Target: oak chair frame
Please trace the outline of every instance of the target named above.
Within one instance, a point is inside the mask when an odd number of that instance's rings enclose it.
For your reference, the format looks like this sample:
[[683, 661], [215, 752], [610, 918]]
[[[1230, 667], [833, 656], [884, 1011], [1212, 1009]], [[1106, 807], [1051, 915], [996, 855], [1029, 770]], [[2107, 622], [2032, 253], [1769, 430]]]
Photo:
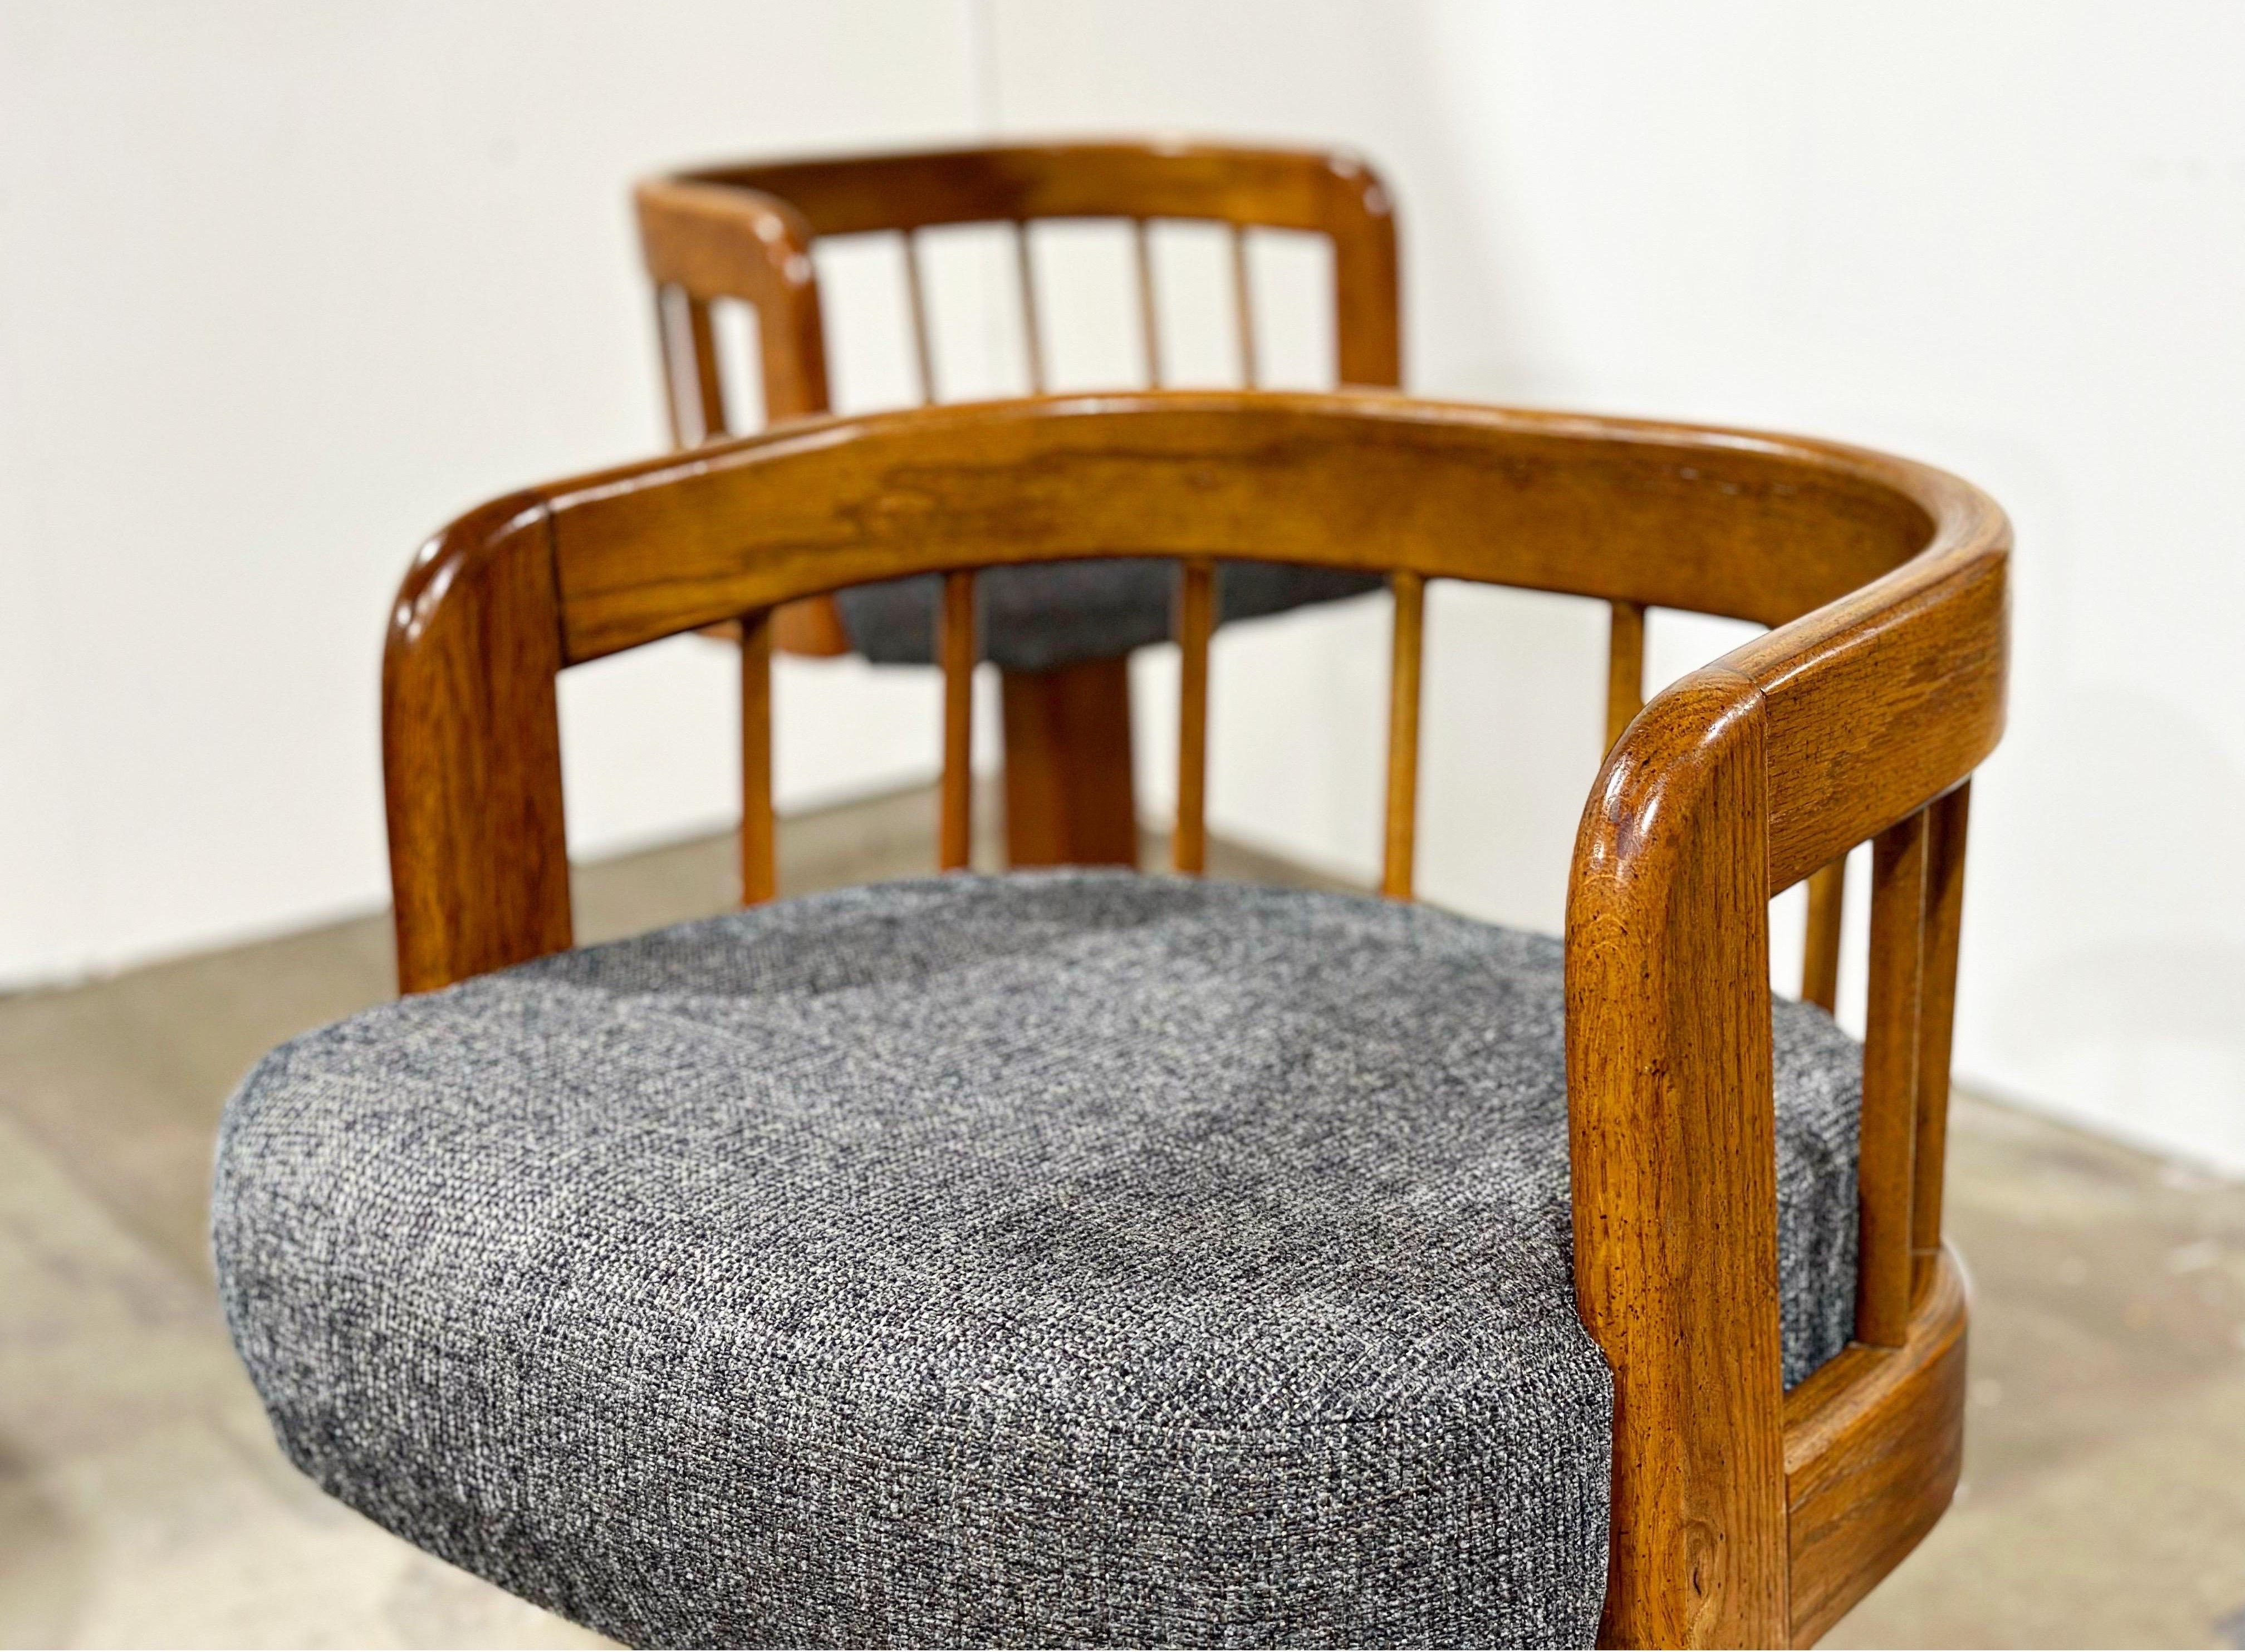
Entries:
[[[397, 598], [384, 663], [385, 768], [402, 989], [422, 992], [572, 944], [554, 680], [565, 667], [735, 615], [766, 665], [775, 608], [846, 584], [928, 572], [946, 576], [944, 865], [964, 865], [974, 568], [1133, 551], [1178, 559], [1184, 673], [1177, 863], [1198, 870], [1213, 562], [1256, 558], [1386, 572], [1396, 593], [1385, 888], [1409, 895], [1425, 581], [1452, 578], [1725, 614], [1774, 627], [1636, 709], [1609, 750], [1583, 816], [1570, 874], [1565, 944], [1568, 1088], [1577, 1307], [1617, 1381], [1610, 1569], [1601, 1639], [1609, 1644], [1809, 1644], [1909, 1551], [1948, 1505], [1961, 1459], [1965, 1297], [1939, 1222], [1968, 777], [2001, 735], [2006, 678], [2009, 525], [1987, 497], [1948, 474], [1852, 447], [1750, 433], [1423, 403], [1372, 394], [1152, 393], [994, 403], [815, 422], [509, 496], [461, 518], [423, 550]], [[1861, 1257], [1855, 1340], [1789, 1394], [1780, 1364], [1768, 944], [1769, 900], [1866, 839], [1875, 845], [1861, 1154]], [[766, 870], [770, 854], [768, 715], [745, 728], [743, 763]]]
[[[758, 314], [758, 359], [767, 425], [831, 411], [823, 307], [811, 248], [820, 236], [899, 234], [919, 392], [923, 405], [939, 399], [918, 235], [922, 229], [973, 222], [1012, 225], [1030, 391], [1047, 389], [1028, 225], [1065, 218], [1129, 220], [1148, 385], [1162, 384], [1159, 310], [1147, 234], [1152, 220], [1214, 221], [1229, 226], [1241, 383], [1254, 389], [1259, 377], [1245, 233], [1255, 228], [1318, 233], [1333, 246], [1335, 371], [1341, 387], [1396, 388], [1402, 383], [1398, 236], [1392, 190], [1364, 159], [1343, 152], [1150, 140], [1069, 140], [705, 166], [643, 182], [634, 192], [644, 261], [653, 288], [670, 431], [678, 447], [724, 437], [731, 430], [710, 305], [727, 300], [749, 304]], [[1001, 673], [1009, 845], [1016, 863], [1136, 859], [1127, 666], [1102, 660], [1046, 673]], [[1809, 878], [1801, 996], [1829, 1011], [1836, 1007], [1847, 862], [1839, 857]], [[1618, 598], [1611, 602], [1608, 745], [1642, 707], [1645, 606]], [[764, 646], [815, 656], [849, 653], [849, 639], [830, 596], [784, 604]], [[744, 798], [742, 884], [748, 901], [770, 893], [751, 882], [758, 857], [751, 806]], [[768, 674], [754, 653], [743, 659], [745, 693], [753, 697]]]
[[[1148, 231], [1154, 220], [1195, 220], [1227, 226], [1240, 383], [1258, 385], [1259, 357], [1248, 260], [1249, 231], [1292, 230], [1322, 235], [1333, 247], [1334, 360], [1340, 384], [1392, 388], [1401, 383], [1396, 234], [1390, 192], [1367, 163], [1347, 153], [1177, 141], [1069, 140], [707, 166], [641, 183], [634, 193], [645, 264], [652, 284], [673, 443], [682, 447], [725, 436], [731, 428], [710, 306], [729, 299], [756, 309], [767, 425], [831, 410], [822, 302], [811, 249], [818, 238], [888, 233], [899, 236], [919, 403], [940, 400], [922, 270], [922, 230], [967, 223], [1010, 225], [1029, 392], [1048, 389], [1030, 224], [1068, 218], [1129, 222], [1146, 385], [1163, 384], [1161, 308]], [[1000, 671], [1008, 851], [1014, 864], [1138, 861], [1127, 660], [1115, 657], [1038, 671]], [[849, 638], [831, 598], [820, 595], [783, 606], [773, 620], [773, 646], [814, 656], [850, 653]]]

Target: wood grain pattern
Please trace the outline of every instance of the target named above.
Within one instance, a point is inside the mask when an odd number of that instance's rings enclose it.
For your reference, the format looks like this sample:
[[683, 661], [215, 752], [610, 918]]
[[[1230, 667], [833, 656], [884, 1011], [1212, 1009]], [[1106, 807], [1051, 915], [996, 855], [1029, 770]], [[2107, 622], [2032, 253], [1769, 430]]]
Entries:
[[943, 758], [940, 783], [939, 869], [946, 871], [968, 868], [971, 862], [973, 781], [972, 752], [973, 678], [979, 656], [974, 573], [970, 570], [954, 570], [945, 574], [938, 628], [938, 650], [943, 684]]
[[1180, 726], [1177, 816], [1171, 841], [1174, 870], [1196, 876], [1204, 871], [1206, 769], [1211, 640], [1217, 622], [1217, 588], [1213, 564], [1204, 559], [1188, 559], [1180, 565], [1176, 631], [1180, 647]]
[[1939, 1249], [1931, 1259], [1903, 1344], [1893, 1351], [1854, 1344], [1793, 1391], [1785, 1402], [1786, 1461], [1792, 1622], [1791, 1645], [1811, 1647], [1923, 1540], [1952, 1499], [1962, 1464], [1966, 1368], [1966, 1303], [1963, 1280], [1953, 1257]]
[[1381, 892], [1391, 898], [1411, 899], [1414, 892], [1415, 836], [1417, 824], [1425, 580], [1415, 573], [1402, 571], [1389, 577], [1394, 606], [1383, 864]]
[[1927, 817], [1922, 809], [1880, 835], [1874, 843], [1869, 1001], [1864, 1047], [1858, 1170], [1859, 1205], [1857, 1340], [1874, 1346], [1898, 1347], [1908, 1333], [1912, 1290], [1912, 1202], [1920, 1059], [1919, 1016], [1923, 976], [1922, 924], [1925, 890]]
[[[1761, 686], [1771, 714], [1772, 889], [1780, 890], [1903, 817], [1970, 773], [1992, 748], [2004, 729], [2008, 662], [2008, 585], [2003, 556], [1958, 558], [1936, 555], [1918, 558], [1888, 578], [1748, 644], [1728, 656]], [[1991, 503], [1968, 532], [2007, 538], [2008, 528]]]
[[383, 700], [385, 796], [400, 992], [417, 992], [568, 948], [573, 936], [555, 680], [563, 663], [549, 516], [536, 495], [520, 494], [493, 501], [457, 521], [425, 545], [407, 574], [393, 607], [383, 659]]
[[[1933, 533], [1926, 509], [1860, 450], [1742, 433], [1407, 400], [1386, 394], [1217, 391], [1126, 392], [940, 407], [804, 423], [564, 484], [554, 497], [568, 659], [587, 660], [774, 601], [928, 566], [1002, 565], [1113, 553], [1273, 560], [1479, 580], [1729, 615], [1784, 627], [1726, 657], [1747, 674], [1771, 674], [1772, 759], [1785, 783], [1773, 823], [1831, 835], [1792, 795], [1821, 800], [1868, 836], [1905, 814], [1906, 770], [1947, 786], [1970, 771], [2001, 721], [1978, 694], [1996, 680], [1999, 638], [1950, 667], [1940, 655], [1941, 558], [1911, 558]], [[1912, 680], [1898, 690], [1864, 663], [1873, 650], [1844, 644], [1840, 599], [1875, 580], [1883, 586], [1860, 599]], [[1844, 738], [1821, 741], [1791, 708], [1828, 675], [1847, 684]], [[2001, 578], [1970, 567], [1957, 573], [1966, 603], [2001, 595]], [[1938, 683], [1952, 668], [1969, 716], [1943, 720]], [[1920, 724], [1949, 743], [1930, 758], [1910, 739]], [[1984, 633], [2002, 617], [1984, 605], [1971, 620]], [[1922, 472], [1936, 504], [1947, 479]]]
[[[2001, 731], [2009, 527], [1985, 496], [1937, 471], [1842, 446], [1748, 433], [1421, 403], [1378, 394], [1284, 395], [1241, 391], [1042, 398], [816, 422], [548, 486], [484, 506], [438, 536], [406, 579], [385, 653], [384, 740], [402, 982], [417, 991], [566, 946], [570, 930], [553, 677], [571, 663], [861, 580], [930, 573], [945, 579], [945, 864], [966, 863], [975, 568], [1145, 550], [1181, 559], [1179, 630], [1203, 641], [1181, 747], [1205, 751], [1205, 651], [1219, 558], [1372, 568], [1400, 584], [1460, 577], [1761, 620], [1777, 627], [1652, 699], [1607, 755], [1584, 816], [1570, 875], [1565, 949], [1570, 1163], [1577, 1305], [1617, 1378], [1611, 1563], [1603, 1636], [1614, 1644], [1771, 1644], [1817, 1633], [1914, 1544], [1947, 1498], [1961, 1367], [1938, 1236], [1938, 1145], [1946, 1072], [1969, 773]], [[1875, 836], [1870, 1047], [1865, 1073], [1867, 1337], [1787, 1400], [1779, 1368], [1767, 941], [1769, 897], [1867, 834]]]
[[1719, 667], [1692, 674], [1651, 704], [1606, 762], [1577, 841], [1566, 924], [1566, 1042], [1577, 1297], [1583, 1320], [1614, 1370], [1616, 1412], [1609, 1587], [1600, 1642], [1619, 1646], [1774, 1645], [1789, 1638], [1767, 950], [1764, 714], [1751, 682]]

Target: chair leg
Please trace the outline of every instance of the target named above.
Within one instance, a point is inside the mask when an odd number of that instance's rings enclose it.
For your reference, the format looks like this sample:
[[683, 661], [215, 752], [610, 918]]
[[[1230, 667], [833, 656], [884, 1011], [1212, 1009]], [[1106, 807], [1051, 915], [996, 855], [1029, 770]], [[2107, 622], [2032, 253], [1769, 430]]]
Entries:
[[1001, 672], [1008, 862], [1015, 867], [1066, 864], [1138, 864], [1137, 825], [1135, 808], [1128, 660], [1118, 658], [1082, 662], [1045, 672]]

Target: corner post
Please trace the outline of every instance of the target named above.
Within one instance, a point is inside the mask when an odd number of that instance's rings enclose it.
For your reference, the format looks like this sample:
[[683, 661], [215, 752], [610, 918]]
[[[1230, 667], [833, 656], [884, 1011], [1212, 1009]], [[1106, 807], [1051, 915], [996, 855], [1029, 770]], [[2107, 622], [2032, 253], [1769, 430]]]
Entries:
[[1767, 937], [1768, 866], [1765, 713], [1758, 690], [1737, 673], [1711, 667], [1659, 696], [1608, 759], [1581, 824], [1570, 879], [1566, 940], [1567, 1060], [1577, 1307], [1615, 1374], [1616, 1408], [1609, 1579], [1601, 1644], [1769, 1646], [1790, 1644]]
[[539, 497], [522, 493], [488, 504], [456, 522], [423, 549], [400, 590], [385, 647], [383, 691], [384, 776], [400, 992], [415, 993], [569, 947], [572, 930], [555, 680], [564, 660], [549, 515]]

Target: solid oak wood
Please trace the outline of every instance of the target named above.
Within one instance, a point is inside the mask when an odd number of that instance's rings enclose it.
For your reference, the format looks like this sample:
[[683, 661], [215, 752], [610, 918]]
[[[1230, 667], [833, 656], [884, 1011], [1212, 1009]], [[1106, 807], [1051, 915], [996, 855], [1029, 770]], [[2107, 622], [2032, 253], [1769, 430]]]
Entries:
[[[1319, 234], [1333, 244], [1337, 376], [1343, 386], [1394, 386], [1401, 383], [1399, 288], [1393, 200], [1375, 172], [1359, 158], [1342, 153], [1184, 142], [1071, 141], [705, 166], [641, 187], [641, 222], [652, 277], [691, 285], [685, 259], [669, 255], [672, 238], [707, 245], [714, 232], [674, 228], [668, 209], [695, 210], [696, 201], [662, 193], [698, 187], [783, 207], [786, 220], [753, 229], [779, 261], [806, 252], [814, 238], [980, 222], [1021, 222], [1057, 218], [1189, 220]], [[715, 233], [736, 259], [756, 256], [738, 218]], [[723, 292], [721, 276], [704, 295], [753, 296]], [[655, 222], [649, 224], [649, 191], [656, 192]]]
[[1129, 659], [1115, 655], [1039, 672], [1006, 672], [1000, 677], [1003, 735], [1007, 759], [1004, 770], [1007, 857], [1014, 867], [1107, 864], [1136, 867], [1138, 860], [1137, 827], [1130, 783], [1133, 762]]
[[739, 838], [743, 904], [755, 904], [773, 898], [777, 893], [776, 828], [772, 780], [771, 610], [764, 609], [742, 617], [739, 626], [742, 692], [741, 754], [744, 809]]
[[1610, 620], [1606, 728], [1606, 748], [1611, 749], [1644, 705], [1644, 663], [1645, 612], [1643, 604], [1618, 600], [1610, 605]]
[[1918, 1128], [1917, 1094], [1927, 829], [1926, 813], [1921, 809], [1875, 839], [1871, 893], [1871, 959], [1863, 1061], [1858, 1166], [1859, 1205], [1857, 1341], [1877, 1346], [1898, 1347], [1909, 1333], [1912, 1286], [1914, 1157]]
[[974, 572], [965, 570], [947, 572], [944, 578], [937, 639], [943, 687], [943, 732], [939, 808], [939, 868], [946, 871], [967, 868], [971, 861], [973, 777], [972, 766], [973, 689], [978, 654]]
[[392, 612], [383, 660], [383, 766], [400, 992], [417, 992], [570, 947], [573, 931], [562, 790], [556, 679], [563, 662], [549, 511], [537, 495], [519, 494], [495, 501], [458, 519], [424, 547], [404, 579]]
[[1818, 870], [1807, 881], [1808, 903], [1801, 998], [1832, 1013], [1836, 1006], [1845, 897], [1847, 861], [1841, 855]]
[[2004, 727], [2009, 592], [2002, 560], [1920, 557], [1879, 587], [1831, 604], [1788, 661], [1776, 632], [1746, 645], [1728, 657], [1758, 675], [1772, 720], [1773, 887], [1781, 890], [1909, 814], [1968, 774], [1992, 748]]
[[1217, 619], [1217, 587], [1213, 564], [1203, 559], [1187, 559], [1180, 565], [1176, 631], [1180, 647], [1180, 709], [1177, 803], [1172, 837], [1173, 867], [1177, 872], [1197, 875], [1204, 871], [1207, 731], [1211, 641]]
[[[1636, 422], [1434, 404], [1385, 395], [1197, 391], [1122, 393], [948, 406], [797, 425], [581, 480], [556, 499], [566, 656], [573, 663], [636, 645], [803, 591], [889, 578], [899, 568], [1022, 564], [1115, 553], [1282, 561], [1479, 580], [1706, 612], [1785, 626], [1726, 656], [1762, 691], [1772, 717], [1774, 890], [1814, 870], [1798, 848], [1858, 828], [1866, 838], [1902, 816], [1985, 755], [2001, 725], [2000, 673], [2001, 574], [1936, 556], [1896, 563], [1896, 545], [1924, 543], [1933, 530], [1924, 508], [1868, 457], [1841, 447]], [[1828, 681], [1845, 688], [1832, 739], [1821, 737], [1814, 694]], [[1943, 626], [1957, 603], [1969, 610], [1970, 653], [1950, 656]], [[1865, 663], [1891, 651], [1911, 676], [1897, 686]], [[1848, 642], [1867, 624], [1880, 636], [1875, 650]], [[1848, 596], [1886, 575], [1875, 595]]]
[[[657, 294], [675, 293], [703, 306], [720, 299], [745, 302], [756, 311], [759, 365], [767, 423], [828, 410], [830, 404], [823, 322], [810, 246], [813, 238], [810, 226], [785, 199], [679, 179], [650, 180], [639, 186], [634, 195], [644, 261]], [[658, 309], [666, 346], [662, 357], [674, 406], [685, 406], [695, 429], [709, 428], [695, 399], [716, 380], [714, 341], [702, 331], [675, 349], [667, 310]]]
[[[726, 422], [720, 367], [707, 306], [720, 298], [745, 302], [756, 312], [766, 424], [827, 411], [830, 403], [823, 322], [810, 246], [811, 233], [799, 213], [782, 200], [681, 180], [660, 179], [639, 185], [634, 196], [644, 260], [656, 294], [659, 345], [674, 443], [685, 447], [722, 433]], [[851, 652], [845, 626], [830, 597], [786, 606], [774, 618], [774, 644], [786, 653], [831, 657]], [[682, 335], [675, 323], [677, 315], [691, 316]]]
[[1903, 1344], [1892, 1351], [1853, 1344], [1788, 1394], [1785, 1409], [1788, 1548], [1793, 1584], [1791, 1645], [1810, 1647], [1907, 1554], [1935, 1524], [1953, 1497], [1962, 1463], [1966, 1366], [1966, 1301], [1962, 1278], [1953, 1257], [1940, 1249], [1932, 1254]]
[[1401, 571], [1389, 578], [1394, 606], [1383, 870], [1380, 892], [1392, 898], [1408, 899], [1413, 896], [1417, 806], [1425, 583], [1421, 575]]
[[[1962, 1297], [1939, 1246], [1939, 1159], [1970, 774], [2002, 732], [2009, 525], [1985, 496], [1940, 471], [1835, 443], [1736, 431], [1408, 401], [1377, 393], [1287, 395], [1240, 391], [1038, 398], [803, 423], [515, 495], [470, 514], [433, 541], [405, 580], [384, 658], [384, 743], [402, 984], [418, 991], [567, 946], [571, 935], [553, 677], [568, 665], [860, 581], [927, 573], [944, 577], [945, 864], [965, 864], [975, 568], [1139, 552], [1178, 559], [1185, 660], [1179, 865], [1196, 866], [1215, 563], [1228, 557], [1378, 571], [1410, 592], [1429, 578], [1466, 579], [1756, 620], [1773, 629], [1654, 696], [1607, 753], [1582, 818], [1567, 892], [1566, 1039], [1577, 1300], [1616, 1380], [1611, 1560], [1602, 1636], [1612, 1644], [1769, 1644], [1814, 1638], [1916, 1542], [1950, 1495], [1960, 1420]], [[1769, 898], [1864, 839], [1875, 840], [1864, 1129], [1864, 1337], [1787, 1398], [1779, 1357], [1767, 930]], [[1410, 603], [1399, 603], [1398, 678], [1423, 650], [1401, 645]]]
[[[1347, 155], [1198, 144], [1107, 141], [1021, 145], [866, 155], [705, 168], [641, 185], [635, 198], [648, 269], [659, 297], [688, 301], [691, 335], [676, 339], [659, 303], [674, 440], [682, 444], [727, 429], [709, 303], [734, 299], [756, 309], [768, 423], [829, 409], [824, 335], [811, 247], [819, 236], [899, 233], [919, 399], [939, 397], [918, 233], [924, 227], [985, 221], [1013, 226], [1029, 390], [1042, 392], [1047, 376], [1028, 226], [1040, 219], [1096, 217], [1130, 220], [1146, 382], [1163, 380], [1158, 308], [1148, 225], [1157, 219], [1210, 220], [1229, 227], [1243, 384], [1258, 379], [1246, 234], [1257, 227], [1322, 234], [1333, 247], [1335, 357], [1341, 383], [1393, 386], [1401, 383], [1400, 315], [1394, 216], [1386, 187], [1363, 162]], [[1129, 774], [1102, 773], [1055, 745], [1007, 752], [1007, 768], [1048, 762], [1066, 765], [1008, 787], [1009, 809], [1087, 789], [1068, 805], [1075, 823], [1102, 807], [1115, 816], [1098, 829], [1100, 842], [1118, 843], [1136, 826]], [[775, 621], [775, 640], [785, 652], [830, 656], [851, 652], [847, 630], [831, 597], [785, 604]], [[1008, 840], [1041, 843], [1076, 829], [1058, 822], [1029, 822]], [[1129, 715], [1128, 698], [1113, 695], [1093, 725]], [[1002, 674], [1011, 699], [1047, 692]]]
[[1969, 781], [1943, 795], [1928, 808], [1921, 1007], [1919, 1019], [1911, 1230], [1914, 1280], [1921, 1290], [1940, 1251], [1951, 1049], [1961, 928], [1964, 853], [1970, 787]]
[[1608, 760], [1577, 843], [1566, 923], [1566, 1046], [1577, 1305], [1614, 1372], [1616, 1420], [1608, 1591], [1600, 1642], [1621, 1646], [1774, 1645], [1789, 1636], [1767, 922], [1767, 723], [1753, 682], [1719, 666], [1692, 674], [1649, 705]]

